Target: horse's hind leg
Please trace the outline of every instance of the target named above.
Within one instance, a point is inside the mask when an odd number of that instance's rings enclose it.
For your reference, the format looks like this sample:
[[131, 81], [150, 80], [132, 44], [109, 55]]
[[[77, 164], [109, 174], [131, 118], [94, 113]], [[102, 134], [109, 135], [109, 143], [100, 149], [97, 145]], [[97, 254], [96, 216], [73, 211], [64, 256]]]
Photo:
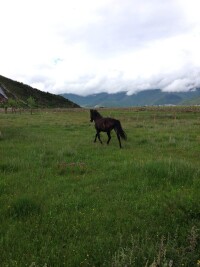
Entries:
[[120, 148], [122, 148], [121, 143], [120, 136], [118, 132], [117, 133], [117, 129], [114, 129], [116, 133], [119, 143]]
[[120, 148], [122, 148], [121, 143], [120, 136], [117, 132], [117, 136], [119, 143]]
[[111, 139], [111, 135], [110, 132], [107, 132], [108, 138], [107, 143], [108, 145]]

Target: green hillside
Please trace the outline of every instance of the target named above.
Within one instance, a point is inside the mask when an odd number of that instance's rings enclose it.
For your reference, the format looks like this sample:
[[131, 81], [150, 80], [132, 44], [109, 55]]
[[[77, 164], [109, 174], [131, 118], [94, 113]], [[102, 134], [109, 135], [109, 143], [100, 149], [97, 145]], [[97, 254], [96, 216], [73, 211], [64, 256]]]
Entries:
[[36, 106], [42, 108], [58, 108], [56, 107], [65, 108], [76, 108], [80, 106], [67, 99], [61, 96], [53, 94], [47, 92], [43, 92], [39, 90], [28, 85], [22, 83], [5, 77], [0, 75], [0, 86], [4, 91], [4, 92], [8, 98], [9, 99], [14, 99], [24, 105], [27, 105], [27, 99], [30, 97], [34, 98], [36, 103]]
[[200, 105], [200, 96], [196, 97], [195, 97], [188, 100], [186, 100], [182, 103], [185, 105]]

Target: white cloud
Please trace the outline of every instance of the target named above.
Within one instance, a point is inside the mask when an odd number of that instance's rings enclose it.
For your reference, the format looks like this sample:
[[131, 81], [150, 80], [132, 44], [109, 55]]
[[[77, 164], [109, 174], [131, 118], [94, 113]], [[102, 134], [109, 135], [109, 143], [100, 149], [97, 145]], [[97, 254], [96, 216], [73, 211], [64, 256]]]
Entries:
[[0, 74], [25, 83], [42, 90], [54, 93], [70, 92], [84, 94], [106, 91], [110, 93], [126, 90], [131, 94], [139, 90], [157, 88], [164, 90], [175, 91], [187, 90], [191, 88], [200, 86], [200, 49], [200, 17], [198, 13], [200, 6], [199, 0], [172, 0], [164, 1], [156, 0], [148, 1], [124, 0], [123, 2], [119, 0], [76, 0], [72, 1], [60, 0], [51, 0], [47, 1], [31, 0], [7, 0], [0, 3], [1, 14], [0, 19], [1, 44], [0, 55]]

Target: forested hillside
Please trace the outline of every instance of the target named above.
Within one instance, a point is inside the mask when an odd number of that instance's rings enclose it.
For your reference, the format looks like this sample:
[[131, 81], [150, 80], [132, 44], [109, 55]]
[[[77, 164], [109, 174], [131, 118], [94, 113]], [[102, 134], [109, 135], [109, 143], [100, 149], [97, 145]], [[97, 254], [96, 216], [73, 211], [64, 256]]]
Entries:
[[35, 104], [37, 107], [46, 108], [44, 107], [53, 108], [59, 107], [62, 108], [71, 108], [78, 107], [80, 106], [67, 99], [59, 95], [57, 95], [46, 92], [41, 91], [28, 85], [22, 83], [5, 77], [0, 75], [0, 87], [8, 98], [9, 99], [13, 99], [15, 100], [22, 105], [26, 105], [27, 103], [27, 99], [31, 97], [35, 100]]

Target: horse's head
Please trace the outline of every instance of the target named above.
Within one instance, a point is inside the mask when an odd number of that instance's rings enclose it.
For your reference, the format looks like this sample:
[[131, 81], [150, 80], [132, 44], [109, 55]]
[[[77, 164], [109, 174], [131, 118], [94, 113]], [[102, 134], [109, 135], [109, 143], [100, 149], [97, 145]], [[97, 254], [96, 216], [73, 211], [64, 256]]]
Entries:
[[93, 122], [94, 118], [94, 110], [90, 109], [90, 122]]
[[91, 122], [96, 121], [96, 119], [102, 118], [102, 117], [97, 110], [90, 109], [90, 120]]

